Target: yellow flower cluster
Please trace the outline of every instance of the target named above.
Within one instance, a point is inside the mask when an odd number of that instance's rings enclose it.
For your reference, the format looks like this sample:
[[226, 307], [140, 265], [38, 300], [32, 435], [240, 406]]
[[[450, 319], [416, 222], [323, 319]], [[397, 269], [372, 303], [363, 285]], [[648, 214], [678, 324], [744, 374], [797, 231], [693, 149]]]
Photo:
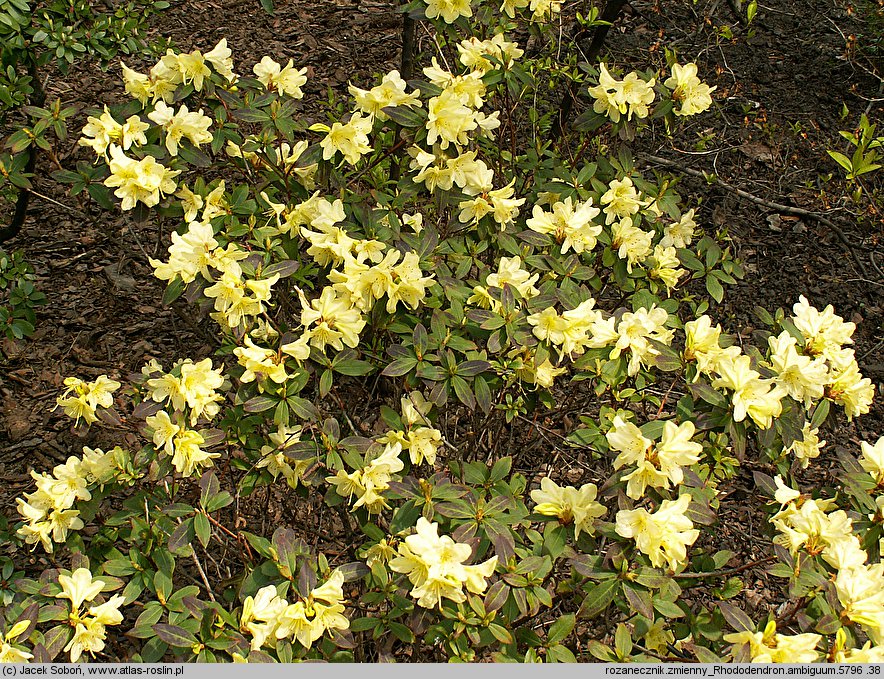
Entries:
[[119, 146], [128, 151], [130, 147], [143, 145], [147, 143], [145, 132], [151, 127], [135, 115], [130, 116], [123, 125], [114, 119], [106, 105], [104, 111], [99, 117], [87, 116], [87, 123], [82, 130], [82, 136], [77, 143], [81, 146], [87, 146], [93, 149], [96, 155], [106, 157], [108, 148], [113, 144]]
[[166, 106], [164, 101], [159, 101], [152, 112], [146, 115], [149, 119], [161, 127], [165, 134], [165, 145], [170, 155], [175, 157], [178, 153], [178, 149], [181, 139], [186, 138], [196, 147], [212, 141], [212, 135], [209, 129], [212, 124], [212, 119], [204, 115], [202, 109], [191, 113], [185, 105], [181, 105], [176, 113], [173, 107]]
[[652, 565], [658, 568], [667, 565], [672, 572], [685, 563], [687, 556], [687, 546], [692, 545], [699, 536], [699, 531], [693, 528], [693, 523], [685, 514], [692, 497], [687, 493], [680, 496], [677, 501], [664, 500], [656, 511], [652, 513], [643, 508], [632, 510], [622, 510], [617, 513], [615, 531], [622, 537], [635, 540], [637, 548], [649, 557]]
[[388, 489], [393, 476], [404, 469], [404, 464], [399, 457], [403, 447], [398, 443], [388, 443], [382, 452], [371, 460], [361, 469], [348, 473], [344, 470], [339, 470], [335, 476], [327, 477], [326, 481], [335, 488], [337, 494], [350, 500], [355, 494], [357, 498], [352, 506], [354, 510], [364, 506], [370, 514], [377, 514], [389, 506], [381, 493]]
[[414, 391], [401, 398], [400, 403], [401, 407], [402, 421], [406, 431], [391, 430], [378, 439], [380, 443], [401, 445], [401, 450], [408, 451], [412, 465], [418, 465], [424, 462], [431, 466], [435, 464], [438, 451], [442, 444], [442, 435], [440, 431], [431, 426], [428, 416], [433, 404], [427, 401], [420, 392]]
[[589, 88], [589, 93], [595, 100], [593, 107], [595, 112], [605, 115], [615, 123], [619, 122], [622, 116], [631, 121], [633, 117], [640, 119], [646, 118], [650, 114], [649, 105], [653, 103], [656, 95], [654, 91], [655, 79], [645, 81], [635, 72], [628, 73], [623, 80], [618, 80], [610, 74], [604, 62], [599, 65], [599, 85]]
[[747, 630], [740, 632], [723, 635], [724, 641], [735, 645], [734, 655], [738, 647], [747, 646], [752, 663], [811, 663], [817, 661], [819, 657], [816, 647], [822, 639], [821, 635], [810, 633], [791, 635], [777, 634], [775, 621], [770, 621], [765, 628], [764, 632], [751, 632]]
[[[222, 249], [214, 236], [214, 230], [209, 221], [191, 222], [184, 234], [173, 233], [168, 262], [149, 259], [155, 276], [161, 280], [172, 280], [178, 277], [185, 283], [191, 283], [199, 274], [212, 284], [203, 291], [206, 296], [213, 299], [215, 312], [210, 316], [224, 328], [232, 329], [248, 323], [256, 317], [264, 313], [271, 298], [271, 288], [279, 279], [278, 274], [262, 279], [246, 279], [239, 262], [248, 256], [233, 243]], [[204, 218], [220, 199], [215, 195], [217, 188], [206, 199]], [[219, 187], [223, 195], [223, 183]], [[212, 274], [212, 268], [220, 274]]]
[[535, 503], [534, 512], [547, 516], [556, 516], [561, 524], [574, 526], [574, 538], [578, 539], [581, 531], [593, 536], [595, 530], [595, 519], [604, 515], [607, 510], [603, 505], [596, 501], [597, 493], [597, 488], [595, 484], [590, 483], [582, 485], [579, 490], [572, 486], [561, 487], [549, 478], [545, 476], [541, 481], [540, 489], [531, 491], [530, 496]]
[[[800, 548], [812, 556], [820, 555], [824, 561], [836, 570], [834, 585], [841, 608], [840, 618], [861, 625], [876, 647], [884, 642], [884, 563], [867, 563], [868, 556], [853, 531], [852, 521], [843, 510], [830, 511], [835, 505], [835, 501], [828, 499], [808, 499], [795, 490], [787, 487], [778, 476], [775, 480], [778, 487], [776, 498], [784, 507], [770, 520], [781, 533], [774, 541], [787, 546], [794, 555]], [[860, 655], [871, 650], [868, 646], [859, 650]], [[865, 455], [870, 446], [863, 450]]]
[[174, 422], [166, 411], [161, 411], [152, 416], [148, 416], [145, 421], [152, 435], [152, 440], [157, 450], [162, 452], [172, 457], [172, 463], [178, 473], [186, 478], [199, 471], [204, 467], [209, 467], [213, 465], [212, 459], [219, 457], [220, 453], [208, 453], [199, 447], [206, 443], [204, 437], [197, 431], [190, 429], [182, 422], [183, 418], [182, 414], [177, 414]]
[[82, 457], [70, 456], [65, 464], [56, 465], [51, 474], [30, 471], [36, 485], [36, 492], [24, 494], [24, 498], [16, 498], [17, 512], [28, 522], [18, 529], [18, 534], [29, 544], [40, 542], [47, 553], [53, 553], [54, 543], [64, 544], [69, 530], [81, 530], [84, 525], [79, 510], [72, 508], [77, 501], [86, 501], [92, 498], [90, 486], [102, 486], [114, 480], [118, 471], [124, 468], [129, 454], [117, 447], [108, 452], [84, 447]]
[[201, 417], [211, 421], [218, 413], [224, 396], [216, 391], [224, 387], [225, 381], [221, 368], [213, 369], [211, 357], [195, 363], [190, 359], [179, 360], [173, 367], [172, 371], [165, 373], [161, 365], [155, 361], [148, 363], [142, 370], [142, 374], [148, 378], [146, 384], [149, 398], [158, 403], [171, 405], [174, 411], [183, 412], [187, 406], [190, 410], [189, 422], [193, 427]]
[[286, 456], [284, 450], [299, 442], [302, 431], [300, 426], [290, 427], [280, 425], [276, 432], [271, 432], [268, 436], [271, 445], [261, 446], [261, 457], [255, 468], [266, 468], [275, 481], [281, 474], [291, 489], [297, 488], [299, 483], [305, 483], [303, 476], [312, 464], [315, 458], [300, 459], [294, 460]]
[[17, 639], [27, 630], [30, 625], [30, 620], [25, 619], [15, 623], [0, 639], [0, 663], [27, 663], [35, 656], [24, 649], [21, 644], [16, 644]]
[[884, 486], [884, 435], [878, 439], [874, 446], [864, 441], [861, 444], [861, 456], [859, 461], [863, 469], [869, 473], [875, 481], [878, 486]]
[[561, 254], [566, 254], [570, 249], [578, 254], [591, 251], [597, 245], [597, 237], [602, 231], [602, 226], [594, 224], [592, 220], [600, 213], [600, 209], [594, 206], [591, 199], [574, 204], [570, 196], [553, 204], [550, 212], [544, 211], [542, 207], [537, 205], [533, 206], [532, 217], [525, 222], [528, 228], [539, 233], [550, 235], [562, 246]]
[[63, 407], [66, 415], [74, 419], [77, 424], [82, 417], [87, 425], [96, 422], [98, 418], [96, 414], [99, 407], [110, 409], [113, 405], [113, 392], [120, 388], [120, 383], [103, 375], [88, 383], [76, 377], [65, 378], [64, 383], [67, 388], [63, 394], [56, 399], [57, 407]]
[[503, 289], [508, 286], [517, 291], [521, 299], [527, 300], [540, 294], [539, 290], [534, 285], [539, 279], [539, 273], [532, 274], [522, 268], [522, 261], [520, 256], [510, 258], [502, 257], [499, 262], [498, 271], [487, 276], [485, 286], [474, 286], [473, 293], [467, 302], [485, 308], [489, 308], [496, 313], [500, 312], [503, 305], [489, 294], [488, 289], [492, 288]]
[[458, 603], [464, 602], [466, 598], [463, 588], [474, 594], [483, 594], [487, 587], [486, 579], [492, 575], [497, 565], [498, 557], [494, 556], [479, 565], [464, 565], [471, 555], [472, 549], [469, 545], [455, 542], [450, 536], [438, 534], [438, 524], [429, 522], [423, 516], [417, 520], [414, 534], [408, 536], [398, 547], [398, 555], [389, 561], [389, 568], [395, 572], [406, 574], [413, 586], [410, 595], [416, 599], [419, 606], [426, 608], [441, 607], [443, 598]]
[[425, 14], [428, 19], [433, 19], [439, 17], [443, 19], [446, 23], [451, 24], [461, 17], [472, 17], [472, 9], [470, 5], [470, 0], [426, 0], [427, 6], [425, 10]]
[[804, 341], [803, 354], [812, 357], [820, 357], [826, 360], [828, 370], [824, 384], [826, 396], [843, 407], [849, 420], [859, 415], [868, 413], [874, 396], [874, 387], [869, 378], [863, 378], [860, 373], [853, 349], [842, 346], [853, 342], [852, 335], [855, 329], [855, 323], [844, 322], [842, 318], [835, 314], [831, 304], [821, 311], [810, 305], [804, 296], [800, 296], [799, 301], [793, 307], [793, 323], [802, 335]]
[[702, 453], [702, 445], [691, 440], [695, 432], [695, 426], [690, 420], [679, 425], [671, 421], [664, 422], [661, 440], [656, 442], [646, 438], [635, 424], [624, 421], [619, 415], [614, 418], [611, 429], [605, 436], [611, 448], [619, 453], [614, 462], [614, 470], [629, 465], [636, 465], [635, 469], [621, 478], [627, 482], [627, 496], [636, 500], [643, 498], [647, 487], [658, 488], [669, 488], [671, 484], [677, 488], [683, 481], [683, 467], [695, 464]]
[[372, 151], [372, 146], [369, 142], [368, 135], [373, 125], [373, 119], [371, 115], [364, 117], [357, 112], [352, 114], [348, 123], [334, 122], [331, 128], [323, 124], [315, 124], [309, 129], [326, 132], [326, 136], [320, 143], [323, 153], [323, 160], [330, 160], [339, 152], [346, 162], [352, 165], [356, 164], [362, 156]]
[[813, 499], [804, 498], [796, 491], [785, 486], [779, 476], [775, 479], [778, 487], [778, 499], [784, 507], [769, 520], [781, 534], [775, 537], [775, 542], [789, 548], [792, 555], [802, 549], [810, 555], [822, 555], [823, 559], [837, 568], [864, 563], [866, 558], [858, 540], [853, 534], [852, 521], [843, 510], [830, 511], [835, 505], [835, 500]]
[[477, 71], [483, 74], [501, 67], [507, 68], [516, 60], [523, 56], [524, 51], [519, 48], [517, 43], [507, 41], [503, 33], [497, 33], [490, 39], [480, 40], [476, 37], [471, 37], [460, 42], [457, 46], [460, 63], [472, 71]]
[[389, 116], [382, 110], [387, 107], [408, 106], [422, 107], [419, 97], [420, 93], [417, 89], [409, 93], [407, 91], [407, 84], [397, 69], [384, 74], [380, 84], [368, 90], [361, 89], [349, 84], [348, 91], [354, 97], [357, 108], [371, 119], [376, 119], [382, 121], [388, 120]]
[[83, 606], [93, 601], [108, 586], [105, 581], [93, 578], [92, 573], [86, 568], [78, 568], [69, 575], [63, 573], [58, 576], [58, 582], [62, 591], [55, 598], [70, 600], [71, 609], [67, 623], [74, 627], [74, 634], [63, 650], [70, 651], [70, 662], [76, 662], [84, 652], [93, 655], [105, 649], [106, 627], [118, 625], [124, 620], [120, 608], [126, 599], [121, 595], [115, 595], [103, 603], [92, 605], [82, 610]]
[[222, 39], [212, 50], [204, 55], [198, 49], [189, 53], [177, 54], [170, 50], [151, 68], [148, 75], [134, 71], [121, 62], [126, 92], [146, 106], [148, 99], [155, 103], [161, 100], [172, 103], [177, 86], [190, 84], [198, 92], [202, 90], [205, 78], [211, 75], [211, 67], [229, 82], [235, 82], [237, 77], [233, 72], [232, 52], [227, 46], [227, 39]]
[[479, 110], [483, 107], [486, 88], [480, 71], [472, 71], [464, 75], [454, 75], [440, 66], [434, 56], [431, 62], [432, 66], [424, 68], [423, 72], [433, 84], [442, 89], [440, 94], [430, 99], [428, 103], [427, 144], [431, 146], [438, 143], [440, 149], [444, 150], [453, 145], [459, 148], [466, 146], [469, 141], [469, 133], [478, 130], [493, 139], [493, 130], [500, 126], [497, 112], [487, 116]]
[[[853, 350], [842, 345], [852, 343], [853, 323], [845, 323], [829, 306], [822, 312], [812, 307], [802, 295], [793, 307], [792, 322], [804, 338], [802, 343], [786, 331], [769, 339], [769, 355], [767, 366], [774, 374], [772, 379], [762, 378], [760, 373], [752, 368], [752, 361], [736, 346], [720, 347], [721, 328], [704, 315], [685, 324], [686, 339], [684, 357], [697, 365], [698, 372], [713, 376], [712, 386], [730, 389], [735, 421], [741, 421], [748, 416], [761, 428], [768, 428], [782, 410], [782, 399], [787, 395], [802, 404], [807, 411], [824, 396], [843, 406], [848, 419], [869, 412], [875, 390], [870, 380], [860, 374]], [[821, 446], [816, 431], [805, 427], [805, 439], [790, 448], [805, 466], [808, 459], [816, 457]]]
[[175, 177], [180, 174], [180, 170], [170, 170], [157, 161], [153, 156], [148, 155], [139, 160], [126, 156], [121, 147], [111, 143], [109, 147], [110, 159], [108, 165], [111, 174], [103, 181], [104, 185], [116, 189], [114, 195], [121, 199], [121, 209], [125, 211], [134, 208], [138, 201], [149, 207], [157, 205], [163, 196], [172, 193], [176, 190]]
[[702, 82], [697, 75], [698, 69], [696, 63], [688, 63], [683, 66], [676, 63], [671, 66], [671, 75], [663, 84], [672, 91], [671, 98], [677, 104], [673, 112], [678, 116], [690, 116], [698, 114], [708, 109], [712, 104], [711, 94], [716, 88]]
[[270, 91], [276, 91], [295, 99], [300, 99], [304, 96], [301, 87], [307, 83], [306, 72], [307, 68], [295, 69], [291, 58], [284, 67], [269, 56], [264, 56], [259, 63], [253, 67], [253, 72], [258, 80]]
[[280, 597], [274, 585], [268, 585], [260, 589], [254, 597], [249, 596], [244, 600], [240, 623], [240, 631], [251, 636], [251, 650], [257, 650], [266, 645], [274, 647], [280, 639], [295, 639], [307, 650], [328, 631], [349, 629], [349, 620], [344, 614], [343, 573], [336, 568], [321, 586], [313, 588], [309, 594], [290, 604], [286, 599]]

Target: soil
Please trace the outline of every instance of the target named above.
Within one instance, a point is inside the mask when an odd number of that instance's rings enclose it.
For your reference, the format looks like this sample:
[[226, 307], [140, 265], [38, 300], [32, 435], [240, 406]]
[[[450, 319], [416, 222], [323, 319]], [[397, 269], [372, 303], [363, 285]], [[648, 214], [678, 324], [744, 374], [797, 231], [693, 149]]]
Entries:
[[[645, 139], [635, 153], [643, 168], [681, 173], [647, 159], [658, 155], [683, 168], [710, 173], [760, 200], [743, 198], [731, 189], [685, 173], [680, 192], [696, 201], [699, 222], [710, 234], [725, 228], [748, 274], [711, 313], [743, 340], [756, 329], [754, 306], [790, 308], [802, 294], [819, 308], [831, 303], [843, 318], [856, 322], [855, 347], [861, 370], [878, 386], [878, 399], [871, 413], [828, 433], [829, 451], [802, 478], [811, 485], [832, 484], [837, 447], [856, 451], [860, 440], [874, 441], [884, 433], [884, 272], [884, 232], [878, 203], [865, 197], [856, 205], [826, 149], [847, 150], [837, 131], [852, 129], [862, 111], [874, 122], [882, 122], [881, 76], [871, 36], [884, 20], [843, 0], [766, 0], [749, 28], [738, 22], [729, 1], [633, 0], [608, 36], [605, 59], [623, 67], [662, 65], [664, 45], [677, 50], [681, 60], [697, 60], [702, 75], [717, 87], [714, 109], [693, 119], [675, 138]], [[0, 495], [8, 516], [15, 515], [12, 498], [30, 489], [29, 469], [44, 470], [89, 446], [137, 445], [110, 429], [95, 427], [85, 434], [72, 431], [68, 418], [53, 408], [65, 376], [125, 378], [153, 357], [168, 365], [174, 358], [212, 355], [211, 328], [196, 322], [183, 300], [171, 308], [161, 305], [163, 285], [152, 276], [146, 257], [164, 254], [169, 236], [154, 224], [103, 211], [92, 202], [64, 194], [48, 175], [55, 169], [45, 157], [40, 159], [28, 218], [22, 233], [4, 247], [23, 250], [36, 271], [38, 288], [48, 295], [48, 305], [39, 310], [36, 336], [27, 341], [5, 342], [0, 367], [0, 473], [6, 481]], [[154, 30], [183, 50], [208, 49], [225, 36], [240, 70], [268, 55], [309, 67], [306, 116], [320, 120], [329, 93], [346, 98], [348, 81], [365, 87], [375, 74], [399, 67], [401, 16], [394, 1], [292, 0], [277, 3], [273, 16], [263, 11], [257, 0], [178, 2], [156, 18]], [[76, 70], [63, 79], [50, 74], [46, 93], [85, 108], [123, 100], [115, 68], [109, 74]], [[545, 471], [549, 458], [547, 432], [569, 432], [576, 421], [553, 416], [519, 434], [527, 440], [516, 466], [533, 479]], [[747, 564], [770, 553], [760, 527], [746, 528], [746, 516], [736, 510], [724, 513], [719, 538]], [[748, 587], [739, 602], [751, 617], [768, 609], [782, 587], [759, 567], [742, 575]], [[252, 517], [262, 523], [293, 522], [305, 513], [263, 496]], [[571, 483], [586, 478], [583, 459], [572, 451], [558, 451], [556, 465]], [[334, 544], [334, 522], [320, 513], [304, 529]], [[87, 157], [73, 135], [57, 157], [66, 168]], [[752, 497], [756, 489], [748, 465], [733, 485], [732, 492]], [[822, 215], [825, 221], [764, 205], [765, 200]], [[866, 196], [883, 191], [874, 174], [865, 180]], [[562, 398], [580, 402], [581, 394], [565, 392]], [[840, 118], [842, 104], [851, 112], [845, 121]], [[81, 115], [70, 128], [77, 131], [85, 119]], [[735, 38], [723, 36], [722, 26], [729, 26]]]

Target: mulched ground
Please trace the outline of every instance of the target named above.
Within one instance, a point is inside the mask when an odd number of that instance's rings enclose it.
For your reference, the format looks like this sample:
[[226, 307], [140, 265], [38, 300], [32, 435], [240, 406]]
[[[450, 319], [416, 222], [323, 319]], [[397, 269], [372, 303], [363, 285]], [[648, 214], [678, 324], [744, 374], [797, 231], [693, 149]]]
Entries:
[[[846, 148], [837, 131], [855, 125], [860, 111], [881, 122], [881, 69], [868, 45], [875, 18], [842, 0], [768, 0], [760, 5], [751, 38], [724, 1], [634, 0], [607, 39], [608, 62], [639, 67], [663, 64], [663, 46], [677, 49], [681, 60], [697, 60], [703, 76], [718, 87], [714, 109], [696, 118], [677, 137], [643, 140], [636, 153], [663, 157], [687, 169], [708, 172], [761, 199], [821, 213], [837, 227], [770, 208], [692, 176], [682, 179], [682, 194], [697, 200], [699, 221], [709, 232], [726, 228], [748, 275], [712, 313], [732, 332], [749, 339], [754, 329], [753, 307], [790, 307], [802, 293], [820, 308], [831, 302], [840, 315], [859, 324], [854, 342], [861, 370], [879, 385], [884, 379], [884, 227], [873, 203], [853, 204], [847, 199], [839, 170], [824, 150]], [[200, 357], [212, 354], [211, 327], [195, 323], [190, 309], [162, 307], [162, 283], [153, 278], [145, 257], [165, 253], [169, 234], [64, 194], [46, 177], [54, 168], [41, 158], [35, 189], [65, 206], [34, 196], [23, 233], [5, 247], [23, 250], [37, 271], [39, 287], [50, 300], [40, 311], [37, 336], [27, 342], [5, 342], [6, 362], [0, 365], [0, 474], [6, 480], [0, 498], [9, 516], [15, 515], [12, 498], [29, 489], [28, 469], [47, 469], [87, 445], [137, 444], [95, 427], [84, 437], [74, 435], [64, 414], [51, 411], [66, 375], [90, 378], [106, 373], [118, 379], [138, 370], [150, 358]], [[273, 17], [261, 10], [258, 0], [179, 3], [158, 17], [155, 30], [184, 50], [209, 48], [226, 36], [240, 72], [267, 54], [309, 68], [305, 115], [320, 120], [328, 91], [345, 98], [348, 81], [365, 87], [374, 74], [398, 67], [401, 18], [393, 1], [290, 0], [278, 3]], [[109, 74], [81, 71], [47, 81], [47, 94], [84, 107], [122, 100], [115, 69]], [[858, 440], [874, 440], [884, 432], [884, 393], [870, 414], [827, 435], [830, 450], [803, 478], [812, 485], [831, 482], [836, 445], [858, 450]], [[549, 463], [549, 444], [576, 427], [576, 416], [563, 407], [563, 414], [520, 432], [528, 437], [516, 465], [534, 477]], [[762, 526], [747, 526], [747, 518], [736, 509], [723, 514], [719, 537], [747, 563], [769, 553]], [[748, 588], [741, 600], [750, 616], [776, 598], [780, 585], [758, 569], [743, 574]], [[259, 515], [272, 523], [304, 517], [301, 510], [261, 499]], [[571, 467], [564, 475], [582, 478], [583, 458], [571, 450], [556, 460]], [[733, 491], [751, 498], [754, 487], [749, 464], [733, 485]], [[67, 168], [87, 155], [72, 145], [58, 156]], [[871, 178], [867, 187], [881, 194], [881, 182]], [[727, 25], [737, 37], [729, 40], [718, 27]], [[851, 113], [846, 121], [839, 118], [843, 103]], [[656, 165], [642, 160], [647, 172]]]

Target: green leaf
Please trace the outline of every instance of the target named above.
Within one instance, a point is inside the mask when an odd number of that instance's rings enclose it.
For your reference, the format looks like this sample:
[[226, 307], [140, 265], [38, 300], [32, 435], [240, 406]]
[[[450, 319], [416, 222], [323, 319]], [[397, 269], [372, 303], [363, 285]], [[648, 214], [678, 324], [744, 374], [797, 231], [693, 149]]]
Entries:
[[390, 621], [388, 624], [390, 630], [396, 638], [403, 642], [403, 643], [410, 644], [414, 643], [415, 637], [412, 631], [406, 626], [397, 622]]
[[382, 109], [393, 121], [402, 126], [408, 128], [414, 128], [423, 127], [427, 120], [427, 115], [423, 108], [415, 108], [404, 106], [389, 106]]
[[416, 358], [408, 357], [402, 357], [395, 360], [385, 367], [381, 374], [390, 377], [396, 377], [405, 375], [415, 368], [418, 362]]
[[194, 517], [194, 529], [196, 537], [198, 538], [203, 547], [207, 546], [211, 537], [211, 526], [208, 518], [203, 512], [198, 512]]
[[707, 276], [705, 286], [707, 291], [718, 304], [722, 302], [724, 294], [724, 290], [720, 281], [716, 278], [712, 276]]
[[178, 648], [190, 648], [198, 643], [197, 638], [190, 632], [179, 626], [163, 623], [156, 623], [153, 628], [158, 638], [170, 646]]
[[655, 597], [652, 600], [654, 609], [661, 613], [663, 615], [668, 618], [675, 618], [684, 617], [685, 615], [684, 611], [672, 601], [665, 600]]
[[275, 407], [279, 401], [278, 399], [272, 398], [265, 396], [256, 396], [245, 403], [243, 407], [246, 412], [253, 413], [263, 412]]
[[624, 659], [624, 660], [630, 656], [633, 648], [633, 644], [630, 632], [626, 625], [622, 623], [619, 623], [615, 632], [615, 651], [619, 659]]
[[90, 183], [87, 188], [89, 194], [103, 209], [111, 211], [115, 210], [116, 206], [111, 198], [110, 190], [102, 184], [94, 183]]
[[845, 155], [841, 153], [834, 151], [828, 150], [827, 152], [829, 156], [839, 164], [843, 168], [849, 173], [852, 171], [853, 167], [850, 159]]
[[756, 630], [756, 626], [748, 616], [741, 610], [733, 605], [722, 602], [717, 605], [727, 623], [738, 632], [748, 631], [754, 633]]
[[547, 650], [547, 658], [549, 662], [562, 663], [576, 663], [577, 660], [573, 653], [567, 647], [560, 644], [551, 645]]
[[181, 278], [176, 276], [173, 280], [170, 281], [165, 290], [162, 298], [163, 304], [167, 306], [183, 294], [186, 286], [185, 285]]
[[551, 645], [561, 642], [570, 635], [576, 624], [576, 617], [573, 613], [562, 616], [550, 626], [547, 635], [547, 644]]
[[334, 371], [344, 375], [353, 376], [361, 376], [370, 374], [374, 369], [373, 365], [367, 361], [357, 360], [348, 360], [337, 363], [333, 366]]
[[613, 601], [617, 592], [620, 589], [621, 583], [618, 579], [608, 579], [601, 582], [588, 588], [588, 592], [581, 605], [578, 614], [581, 618], [595, 618], [605, 610]]

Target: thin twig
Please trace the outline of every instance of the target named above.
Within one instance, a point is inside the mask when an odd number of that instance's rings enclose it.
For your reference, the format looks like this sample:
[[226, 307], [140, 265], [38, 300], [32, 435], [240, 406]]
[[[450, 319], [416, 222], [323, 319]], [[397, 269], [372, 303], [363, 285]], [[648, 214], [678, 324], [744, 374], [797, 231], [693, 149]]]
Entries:
[[699, 573], [684, 573], [676, 574], [671, 577], [678, 579], [701, 579], [723, 577], [734, 575], [762, 564], [776, 560], [776, 556], [770, 556], [751, 562], [738, 567], [731, 568]]
[[191, 552], [192, 558], [205, 586], [207, 594], [212, 602], [216, 602], [212, 589], [194, 548]]
[[686, 167], [679, 162], [655, 155], [641, 153], [641, 156], [647, 161], [675, 169], [686, 174], [704, 179], [758, 205], [772, 209], [784, 214], [789, 214], [815, 220], [830, 229], [838, 238], [851, 254], [858, 268], [864, 277], [868, 277], [865, 266], [858, 256], [854, 247], [841, 228], [823, 215], [805, 209], [768, 200], [738, 188], [726, 182], [716, 175]]

